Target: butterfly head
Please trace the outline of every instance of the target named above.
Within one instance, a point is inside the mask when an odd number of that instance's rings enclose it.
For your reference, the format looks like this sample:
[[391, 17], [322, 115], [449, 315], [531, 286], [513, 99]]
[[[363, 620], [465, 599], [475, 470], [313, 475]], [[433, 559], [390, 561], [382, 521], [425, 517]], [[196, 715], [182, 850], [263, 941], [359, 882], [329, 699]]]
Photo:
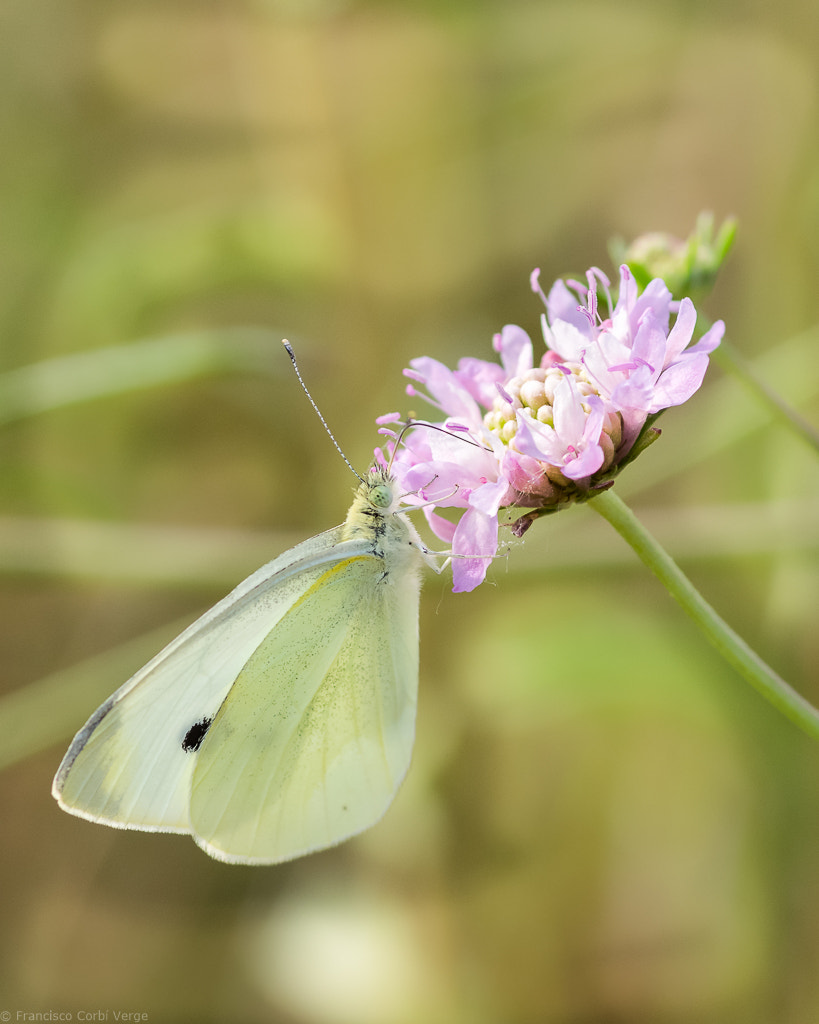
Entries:
[[377, 468], [370, 471], [368, 478], [361, 486], [358, 493], [373, 510], [384, 515], [395, 512], [399, 504], [399, 498], [397, 497], [395, 480], [386, 469]]

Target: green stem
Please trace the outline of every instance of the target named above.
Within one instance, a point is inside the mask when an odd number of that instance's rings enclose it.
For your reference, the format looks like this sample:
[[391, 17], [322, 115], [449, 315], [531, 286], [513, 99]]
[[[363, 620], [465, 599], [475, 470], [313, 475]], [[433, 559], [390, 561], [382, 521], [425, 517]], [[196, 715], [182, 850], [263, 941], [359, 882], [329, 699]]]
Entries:
[[819, 739], [819, 711], [796, 692], [739, 637], [704, 599], [669, 556], [612, 490], [608, 489], [589, 500], [588, 504], [612, 525], [631, 546], [646, 566], [654, 573], [722, 655], [759, 693], [806, 733]]

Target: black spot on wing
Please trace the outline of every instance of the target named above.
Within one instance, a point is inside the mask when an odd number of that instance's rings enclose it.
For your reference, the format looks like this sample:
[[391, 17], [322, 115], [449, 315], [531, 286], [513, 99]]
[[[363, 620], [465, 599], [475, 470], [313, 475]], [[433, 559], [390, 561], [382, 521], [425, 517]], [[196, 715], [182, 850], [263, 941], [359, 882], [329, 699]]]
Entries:
[[213, 718], [203, 718], [192, 726], [185, 735], [182, 741], [182, 748], [186, 753], [190, 753], [198, 751], [212, 723]]

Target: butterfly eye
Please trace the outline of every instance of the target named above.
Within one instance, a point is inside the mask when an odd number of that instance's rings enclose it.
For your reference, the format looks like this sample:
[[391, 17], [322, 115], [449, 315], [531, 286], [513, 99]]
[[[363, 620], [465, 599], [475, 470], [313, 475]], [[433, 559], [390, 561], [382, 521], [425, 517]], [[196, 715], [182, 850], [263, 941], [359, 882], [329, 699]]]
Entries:
[[368, 499], [373, 506], [379, 508], [388, 508], [392, 502], [392, 491], [390, 487], [384, 484], [379, 484], [371, 488], [368, 495]]

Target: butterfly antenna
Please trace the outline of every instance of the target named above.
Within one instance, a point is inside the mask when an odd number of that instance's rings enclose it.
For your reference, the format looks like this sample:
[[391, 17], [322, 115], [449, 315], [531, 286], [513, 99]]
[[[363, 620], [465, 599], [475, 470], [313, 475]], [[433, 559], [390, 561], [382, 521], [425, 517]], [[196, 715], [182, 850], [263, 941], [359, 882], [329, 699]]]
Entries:
[[336, 449], [348, 467], [359, 480], [363, 483], [365, 482], [355, 469], [341, 448], [329, 427], [324, 417], [309, 391], [305, 383], [299, 370], [294, 352], [289, 342], [283, 339], [283, 344], [290, 358], [298, 380], [309, 401]]
[[451, 429], [420, 420], [409, 419], [401, 425], [401, 429], [397, 435], [391, 434], [394, 439], [393, 444], [393, 450], [389, 462], [390, 468], [405, 434], [411, 429], [423, 427], [437, 431], [478, 448], [483, 447], [470, 437], [463, 435], [469, 432], [465, 427]]

